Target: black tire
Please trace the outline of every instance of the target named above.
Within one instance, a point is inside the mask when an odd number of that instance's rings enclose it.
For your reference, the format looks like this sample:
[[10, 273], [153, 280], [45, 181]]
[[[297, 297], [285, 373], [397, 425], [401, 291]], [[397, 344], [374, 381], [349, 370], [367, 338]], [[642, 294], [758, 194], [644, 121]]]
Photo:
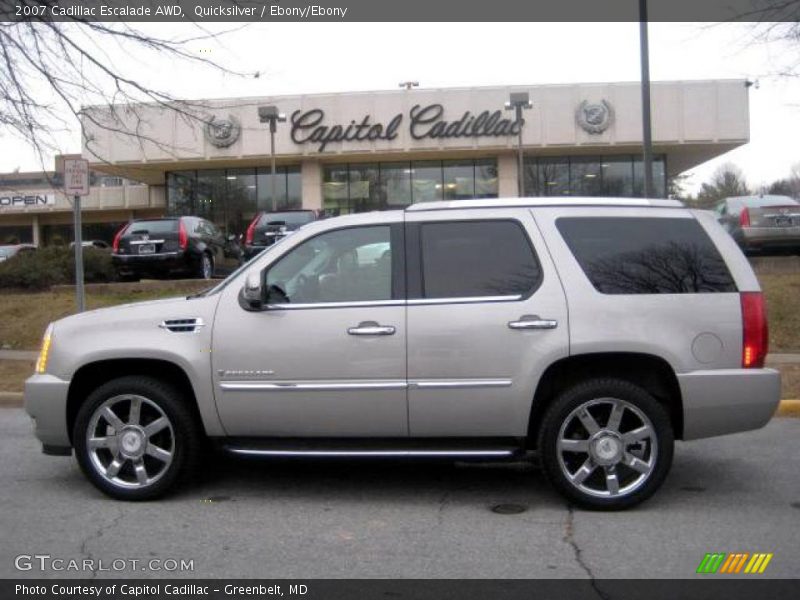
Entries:
[[[561, 393], [547, 410], [538, 433], [538, 448], [545, 475], [557, 491], [578, 507], [595, 510], [619, 510], [633, 507], [650, 497], [663, 483], [671, 466], [674, 447], [674, 435], [669, 417], [664, 407], [647, 391], [627, 381], [616, 379], [592, 379], [578, 384]], [[619, 438], [619, 443], [611, 446], [619, 451], [618, 458], [640, 452], [644, 455], [648, 451], [646, 463], [655, 458], [646, 475], [631, 468], [624, 461], [607, 465], [595, 463], [596, 458], [589, 451], [576, 450], [560, 452], [559, 441], [563, 426], [567, 432], [576, 423], [578, 428], [573, 430], [575, 439], [582, 443], [584, 437], [596, 440], [597, 446], [588, 443], [587, 447], [598, 448], [605, 431], [615, 431], [623, 436], [631, 431], [623, 426], [642, 421], [632, 405], [650, 421], [653, 438], [628, 444], [624, 438]], [[582, 427], [579, 407], [588, 407], [600, 429], [593, 438], [588, 428], [583, 428], [583, 433], [578, 433]], [[613, 403], [625, 406], [622, 424], [609, 430]], [[566, 470], [574, 476], [586, 465], [591, 473], [584, 482], [576, 484], [567, 476]], [[608, 481], [609, 469], [620, 491], [613, 495]], [[598, 480], [598, 491], [585, 491], [578, 486], [590, 487]], [[580, 467], [573, 471], [567, 463], [568, 459]], [[600, 496], [604, 485], [609, 496]], [[626, 477], [631, 482], [629, 486], [622, 485]]]
[[[148, 376], [125, 376], [105, 383], [93, 391], [79, 409], [73, 429], [73, 439], [76, 457], [83, 472], [96, 487], [113, 498], [132, 501], [153, 499], [164, 495], [180, 481], [190, 478], [199, 463], [203, 448], [203, 438], [201, 426], [183, 394], [176, 388], [168, 383]], [[134, 487], [122, 487], [101, 474], [93, 461], [93, 455], [88, 448], [87, 436], [96, 410], [114, 397], [138, 395], [151, 403], [146, 409], [157, 416], [156, 407], [169, 420], [172, 460], [163, 470], [161, 475], [151, 484]], [[146, 427], [144, 408], [141, 423]], [[133, 460], [127, 461], [133, 470]], [[150, 462], [154, 459], [143, 457]]]

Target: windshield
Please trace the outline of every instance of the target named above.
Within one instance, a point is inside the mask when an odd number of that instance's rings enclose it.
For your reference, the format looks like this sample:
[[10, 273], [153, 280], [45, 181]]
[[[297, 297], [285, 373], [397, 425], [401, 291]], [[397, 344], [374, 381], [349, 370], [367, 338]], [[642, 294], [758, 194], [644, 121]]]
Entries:
[[177, 232], [179, 220], [177, 219], [171, 219], [165, 220], [148, 220], [136, 221], [130, 224], [125, 234], [143, 233], [146, 232], [151, 234], [164, 233], [172, 233]]
[[278, 222], [282, 222], [291, 227], [302, 225], [310, 222], [314, 220], [314, 213], [311, 211], [288, 211], [284, 212], [264, 213], [261, 218], [259, 224], [260, 226], [264, 226], [270, 223]]

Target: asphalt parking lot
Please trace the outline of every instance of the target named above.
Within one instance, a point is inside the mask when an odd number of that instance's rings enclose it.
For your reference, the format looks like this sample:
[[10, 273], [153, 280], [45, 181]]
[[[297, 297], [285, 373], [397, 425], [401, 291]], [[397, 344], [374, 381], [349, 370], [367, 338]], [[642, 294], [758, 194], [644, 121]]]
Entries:
[[[550, 489], [536, 469], [521, 466], [321, 461], [251, 462], [223, 457], [209, 462], [201, 481], [164, 500], [150, 503], [120, 503], [105, 498], [82, 478], [74, 459], [42, 456], [25, 414], [19, 409], [0, 409], [0, 527], [4, 542], [0, 547], [0, 577], [84, 576], [164, 577], [165, 573], [154, 571], [47, 572], [15, 570], [16, 555], [48, 554], [55, 558], [103, 560], [107, 564], [116, 559], [193, 559], [194, 572], [168, 573], [173, 577], [394, 578], [691, 577], [706, 552], [774, 552], [765, 577], [797, 577], [800, 573], [800, 419], [776, 419], [761, 431], [678, 445], [672, 473], [664, 487], [652, 500], [635, 510], [621, 513], [594, 513], [571, 509]], [[499, 514], [491, 508], [508, 504], [515, 514]]]

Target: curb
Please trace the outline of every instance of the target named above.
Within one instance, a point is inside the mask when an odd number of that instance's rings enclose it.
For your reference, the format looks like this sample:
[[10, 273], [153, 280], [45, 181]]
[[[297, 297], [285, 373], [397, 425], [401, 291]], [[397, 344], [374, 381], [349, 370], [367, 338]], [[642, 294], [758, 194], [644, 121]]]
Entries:
[[781, 401], [775, 414], [776, 417], [792, 417], [796, 418], [800, 417], [800, 399], [788, 399]]
[[[787, 417], [800, 418], [800, 399], [786, 399], [780, 401], [779, 405], [773, 417]], [[23, 393], [19, 392], [0, 392], [0, 408], [23, 408]]]

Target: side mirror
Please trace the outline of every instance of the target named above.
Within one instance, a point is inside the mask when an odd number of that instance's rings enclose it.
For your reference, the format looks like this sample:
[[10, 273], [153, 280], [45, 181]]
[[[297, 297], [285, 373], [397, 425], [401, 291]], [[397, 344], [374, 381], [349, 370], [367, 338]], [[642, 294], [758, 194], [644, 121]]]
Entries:
[[249, 310], [261, 310], [264, 305], [265, 296], [261, 280], [261, 275], [258, 271], [248, 274], [240, 295], [243, 307]]

